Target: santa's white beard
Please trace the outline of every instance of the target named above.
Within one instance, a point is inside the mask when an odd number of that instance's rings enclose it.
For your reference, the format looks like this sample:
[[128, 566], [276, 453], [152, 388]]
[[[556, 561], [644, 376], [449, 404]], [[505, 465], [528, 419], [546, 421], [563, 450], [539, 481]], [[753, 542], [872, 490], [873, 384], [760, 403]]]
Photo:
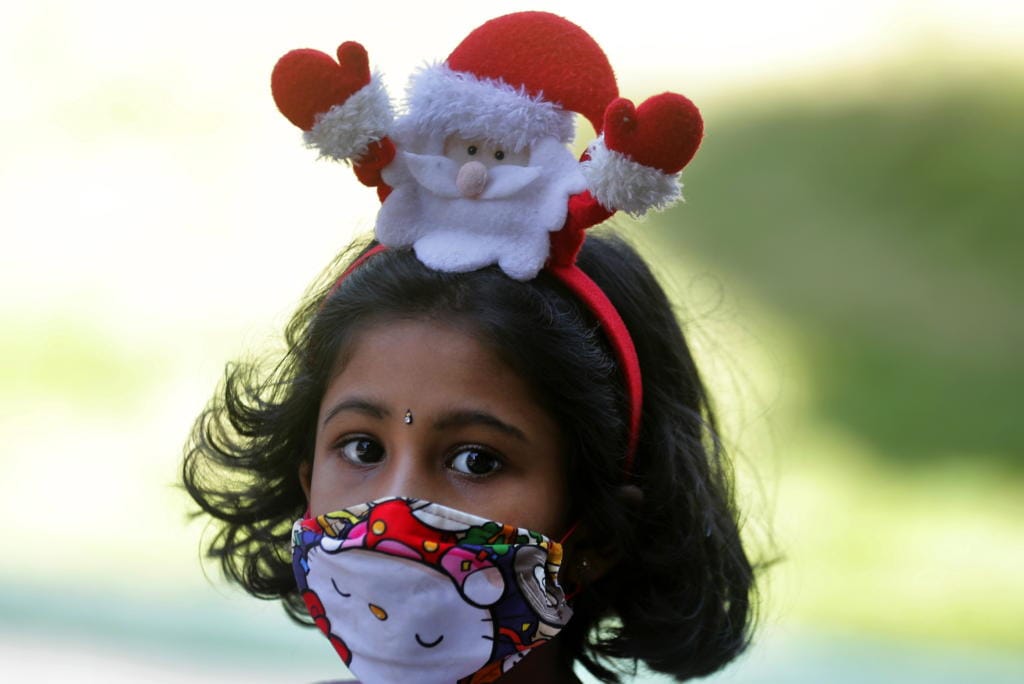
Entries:
[[488, 183], [478, 198], [470, 199], [461, 196], [456, 186], [457, 163], [442, 155], [420, 155], [407, 152], [404, 146], [391, 164], [382, 171], [383, 180], [394, 189], [384, 202], [377, 219], [376, 236], [381, 243], [391, 247], [413, 247], [420, 261], [433, 269], [451, 272], [467, 272], [496, 263], [510, 277], [520, 280], [532, 279], [547, 261], [550, 244], [549, 233], [559, 230], [565, 224], [569, 197], [586, 189], [587, 185], [576, 160], [566, 147], [552, 137], [535, 142], [532, 147], [529, 166], [500, 165], [489, 169]]

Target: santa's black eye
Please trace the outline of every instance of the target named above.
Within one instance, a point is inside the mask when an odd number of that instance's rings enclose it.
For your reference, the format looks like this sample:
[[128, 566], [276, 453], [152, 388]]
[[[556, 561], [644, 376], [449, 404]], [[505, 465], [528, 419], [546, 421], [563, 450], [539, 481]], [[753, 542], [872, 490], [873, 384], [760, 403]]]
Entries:
[[494, 153], [494, 158], [499, 161], [503, 160], [505, 157], [505, 153], [501, 150], [499, 150]]
[[472, 156], [476, 154], [478, 150], [477, 146], [473, 145], [469, 145], [471, 146], [468, 146], [467, 151], [468, 155]]

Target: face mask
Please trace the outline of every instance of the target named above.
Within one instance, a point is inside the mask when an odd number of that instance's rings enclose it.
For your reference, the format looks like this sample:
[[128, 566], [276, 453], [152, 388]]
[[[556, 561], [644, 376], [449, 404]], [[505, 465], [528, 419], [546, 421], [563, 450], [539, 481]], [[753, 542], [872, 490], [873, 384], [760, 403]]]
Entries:
[[533, 648], [547, 642], [559, 632], [572, 615], [557, 578], [562, 552], [561, 545], [536, 532], [508, 526], [419, 499], [388, 498], [294, 523], [293, 532], [293, 565], [299, 590], [316, 625], [327, 636], [347, 667], [365, 684], [389, 684], [412, 681], [424, 684], [481, 684], [494, 681], [521, 660]]

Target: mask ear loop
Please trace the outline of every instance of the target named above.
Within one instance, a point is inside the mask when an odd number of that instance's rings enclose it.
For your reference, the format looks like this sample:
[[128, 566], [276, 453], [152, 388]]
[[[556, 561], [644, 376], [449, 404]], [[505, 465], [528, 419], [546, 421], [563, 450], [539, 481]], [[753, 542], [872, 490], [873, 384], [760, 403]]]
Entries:
[[[623, 463], [623, 480], [627, 485], [632, 478], [642, 414], [642, 376], [637, 352], [629, 331], [617, 310], [602, 289], [581, 269], [574, 263], [567, 266], [548, 265], [547, 270], [566, 286], [597, 319], [608, 340], [622, 373], [628, 401], [628, 432], [626, 453]], [[566, 602], [575, 599], [587, 588], [583, 578], [579, 577], [573, 582], [575, 586], [567, 589], [565, 593]], [[559, 543], [564, 544], [580, 525], [581, 521], [576, 519]], [[586, 558], [582, 558], [579, 567], [579, 575], [587, 569]]]
[[580, 520], [576, 520], [565, 533], [561, 537], [558, 542], [560, 545], [564, 546], [566, 542], [572, 534], [576, 531], [580, 524]]
[[[574, 581], [572, 589], [567, 586], [564, 591], [564, 600], [568, 602], [572, 600], [583, 591], [584, 587], [583, 582]], [[576, 531], [582, 522], [578, 519], [571, 524], [569, 528], [558, 540], [558, 544], [564, 548], [565, 544], [568, 540]]]

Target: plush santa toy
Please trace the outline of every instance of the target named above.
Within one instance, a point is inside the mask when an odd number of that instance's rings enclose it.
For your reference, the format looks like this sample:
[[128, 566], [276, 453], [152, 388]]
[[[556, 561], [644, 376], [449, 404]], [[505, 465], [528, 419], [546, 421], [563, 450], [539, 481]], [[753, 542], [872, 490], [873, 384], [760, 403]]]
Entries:
[[[699, 111], [685, 96], [668, 92], [650, 98], [638, 106], [619, 96], [613, 70], [599, 45], [579, 27], [558, 16], [542, 12], [523, 12], [496, 18], [475, 29], [443, 62], [423, 69], [411, 78], [405, 111], [396, 118], [378, 73], [371, 75], [367, 53], [359, 43], [343, 42], [335, 58], [311, 49], [291, 51], [277, 63], [272, 76], [272, 93], [281, 112], [304, 132], [305, 141], [323, 156], [351, 163], [361, 182], [376, 188], [383, 203], [376, 225], [377, 240], [390, 247], [412, 247], [423, 264], [442, 271], [461, 272], [496, 264], [512, 278], [530, 280], [546, 265], [563, 266], [574, 263], [585, 230], [621, 210], [633, 215], [667, 207], [680, 198], [679, 173], [695, 153], [704, 131]], [[580, 161], [569, 150], [576, 112], [589, 119], [598, 135]]]

